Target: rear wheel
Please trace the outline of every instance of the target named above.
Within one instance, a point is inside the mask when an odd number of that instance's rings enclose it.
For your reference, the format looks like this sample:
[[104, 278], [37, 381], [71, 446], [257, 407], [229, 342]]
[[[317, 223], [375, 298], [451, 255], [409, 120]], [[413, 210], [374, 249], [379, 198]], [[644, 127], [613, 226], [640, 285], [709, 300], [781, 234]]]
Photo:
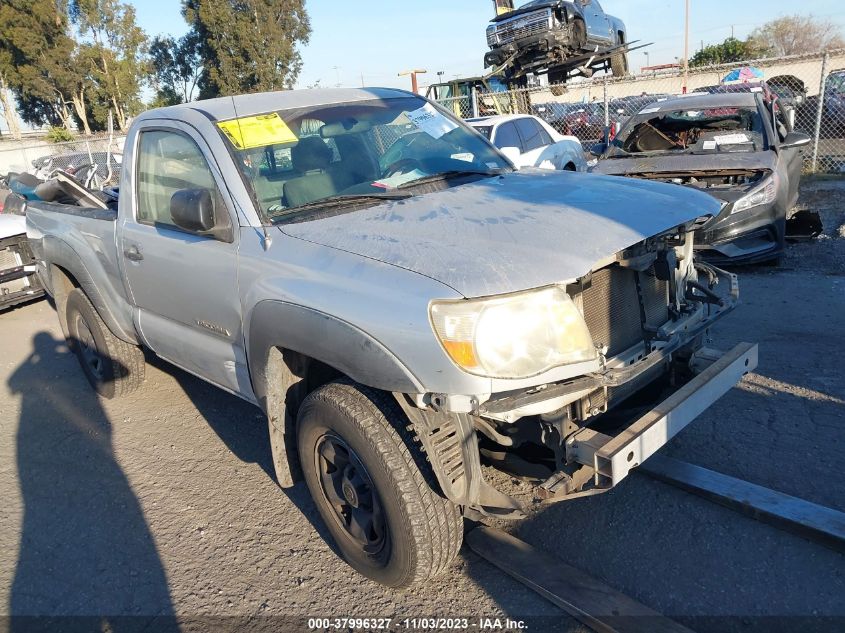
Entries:
[[138, 388], [144, 380], [145, 359], [141, 350], [137, 347], [121, 340], [112, 334], [82, 290], [76, 287], [67, 297], [65, 314], [68, 331], [69, 346], [76, 356], [91, 386], [102, 396], [109, 399], [128, 394]]
[[624, 77], [629, 74], [629, 70], [627, 54], [622, 52], [613, 55], [610, 60], [612, 73], [614, 77]]
[[457, 507], [434, 490], [433, 473], [406, 430], [407, 422], [391, 395], [340, 380], [321, 387], [307, 397], [300, 408], [297, 423], [298, 450], [304, 478], [320, 514], [343, 558], [357, 571], [367, 577], [392, 587], [406, 587], [433, 577], [447, 568], [457, 555], [463, 536], [462, 520]]

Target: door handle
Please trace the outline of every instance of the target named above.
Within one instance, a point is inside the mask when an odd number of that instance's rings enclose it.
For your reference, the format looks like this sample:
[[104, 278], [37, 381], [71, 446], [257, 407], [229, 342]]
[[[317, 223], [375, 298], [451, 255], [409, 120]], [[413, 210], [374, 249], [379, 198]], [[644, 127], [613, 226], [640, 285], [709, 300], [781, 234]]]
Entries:
[[124, 249], [123, 253], [126, 258], [132, 261], [138, 262], [143, 260], [144, 258], [138, 246], [133, 244]]

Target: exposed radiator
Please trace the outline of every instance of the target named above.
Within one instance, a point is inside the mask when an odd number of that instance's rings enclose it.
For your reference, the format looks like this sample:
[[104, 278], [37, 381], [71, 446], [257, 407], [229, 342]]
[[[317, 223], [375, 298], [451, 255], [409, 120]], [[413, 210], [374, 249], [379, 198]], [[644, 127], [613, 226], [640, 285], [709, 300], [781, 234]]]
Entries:
[[660, 327], [669, 320], [669, 289], [668, 282], [658, 280], [651, 271], [641, 273], [618, 266], [612, 266], [593, 273], [591, 286], [583, 292], [582, 297], [585, 320], [595, 343], [608, 348], [607, 356], [612, 357], [645, 340], [642, 315], [644, 311], [646, 325], [650, 328]]
[[[19, 253], [11, 248], [3, 248], [0, 252], [0, 271], [15, 268], [23, 265], [24, 263]], [[5, 295], [23, 291], [30, 287], [29, 278], [25, 277], [24, 278], [13, 280], [0, 285], [0, 295]]]
[[[644, 353], [647, 331], [662, 327], [670, 319], [669, 302], [669, 283], [656, 278], [653, 269], [645, 272], [639, 272], [615, 265], [593, 273], [591, 284], [581, 295], [584, 317], [595, 344], [608, 347], [607, 357], [613, 357], [637, 345], [641, 345]], [[666, 365], [658, 365], [630, 382], [608, 390], [600, 389], [588, 397], [588, 409], [602, 410], [606, 404], [617, 404], [662, 374]]]
[[607, 357], [612, 357], [628, 349], [644, 339], [636, 281], [636, 271], [614, 266], [594, 273], [591, 286], [582, 293], [584, 317], [595, 344], [608, 347]]

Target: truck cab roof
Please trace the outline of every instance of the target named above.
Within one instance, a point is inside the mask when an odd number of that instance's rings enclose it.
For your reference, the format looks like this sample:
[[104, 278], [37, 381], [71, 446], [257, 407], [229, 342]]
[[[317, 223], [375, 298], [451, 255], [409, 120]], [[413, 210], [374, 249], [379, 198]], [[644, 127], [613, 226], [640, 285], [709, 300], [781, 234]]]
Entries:
[[150, 110], [138, 116], [138, 120], [167, 118], [180, 119], [180, 113], [188, 111], [197, 111], [213, 121], [224, 121], [232, 118], [253, 116], [269, 112], [294, 108], [306, 108], [318, 106], [369, 100], [402, 98], [416, 95], [404, 90], [374, 87], [368, 88], [316, 89], [277, 91], [215, 98]]

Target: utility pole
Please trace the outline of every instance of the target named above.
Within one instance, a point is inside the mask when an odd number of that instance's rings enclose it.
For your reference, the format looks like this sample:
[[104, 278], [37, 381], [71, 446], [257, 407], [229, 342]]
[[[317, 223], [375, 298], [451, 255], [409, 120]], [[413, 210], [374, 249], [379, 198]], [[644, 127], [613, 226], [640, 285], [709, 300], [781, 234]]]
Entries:
[[685, 5], [685, 32], [684, 55], [684, 69], [683, 86], [682, 90], [683, 94], [687, 94], [689, 69], [689, 36], [690, 14], [690, 0], [686, 0]]
[[645, 51], [644, 54], [646, 58], [646, 68], [649, 68], [650, 66], [650, 53], [647, 51]]
[[417, 75], [427, 73], [427, 70], [423, 69], [418, 69], [414, 70], [405, 71], [398, 73], [398, 77], [411, 75], [412, 93], [419, 94]]
[[336, 72], [336, 77], [337, 81], [336, 86], [338, 88], [342, 87], [341, 86], [339, 71], [340, 68], [337, 66], [333, 66], [333, 68]]
[[361, 86], [364, 87], [365, 87], [364, 75], [362, 71], [361, 73]]

